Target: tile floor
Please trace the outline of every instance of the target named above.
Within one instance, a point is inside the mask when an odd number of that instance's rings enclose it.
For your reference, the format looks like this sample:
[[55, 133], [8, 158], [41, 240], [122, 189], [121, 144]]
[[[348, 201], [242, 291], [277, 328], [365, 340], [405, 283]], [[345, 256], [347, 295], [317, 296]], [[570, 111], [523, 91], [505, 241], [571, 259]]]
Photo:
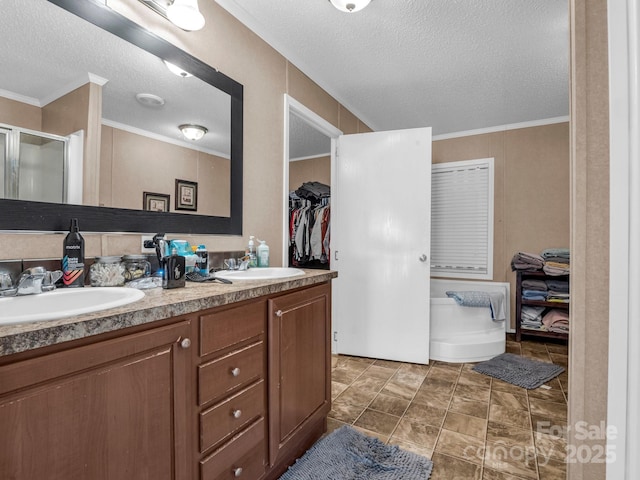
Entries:
[[[348, 423], [367, 434], [431, 458], [434, 464], [431, 480], [448, 479], [508, 480], [515, 479], [554, 480], [565, 478], [565, 439], [561, 430], [567, 423], [567, 371], [536, 390], [527, 390], [472, 371], [473, 364], [453, 364], [432, 361], [428, 366], [340, 355], [333, 357], [332, 384], [333, 408], [329, 415], [329, 431]], [[508, 352], [567, 366], [568, 352], [566, 345], [528, 341], [517, 343], [511, 339], [506, 343]]]

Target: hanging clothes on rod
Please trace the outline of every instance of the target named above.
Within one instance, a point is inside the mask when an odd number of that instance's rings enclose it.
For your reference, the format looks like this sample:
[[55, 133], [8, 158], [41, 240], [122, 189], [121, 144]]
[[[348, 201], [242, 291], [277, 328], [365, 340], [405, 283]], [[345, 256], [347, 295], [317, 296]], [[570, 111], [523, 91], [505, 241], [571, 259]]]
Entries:
[[319, 182], [305, 182], [302, 186], [289, 194], [289, 241], [290, 265], [306, 268], [317, 268], [328, 269], [330, 261], [329, 247], [330, 243], [330, 187]]

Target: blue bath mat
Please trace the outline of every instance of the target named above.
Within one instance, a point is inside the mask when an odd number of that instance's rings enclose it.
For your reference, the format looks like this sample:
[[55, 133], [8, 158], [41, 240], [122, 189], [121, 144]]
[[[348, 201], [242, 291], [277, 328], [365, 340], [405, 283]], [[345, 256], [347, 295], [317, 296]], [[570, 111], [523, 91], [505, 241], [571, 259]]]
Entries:
[[375, 438], [368, 437], [348, 426], [343, 426], [317, 442], [281, 476], [279, 480], [425, 480], [430, 477], [433, 465], [430, 459], [401, 449], [397, 446], [387, 445]]
[[475, 371], [527, 389], [534, 389], [559, 375], [564, 371], [564, 367], [554, 364], [540, 361], [508, 353], [504, 353], [484, 362], [479, 363], [471, 369]]

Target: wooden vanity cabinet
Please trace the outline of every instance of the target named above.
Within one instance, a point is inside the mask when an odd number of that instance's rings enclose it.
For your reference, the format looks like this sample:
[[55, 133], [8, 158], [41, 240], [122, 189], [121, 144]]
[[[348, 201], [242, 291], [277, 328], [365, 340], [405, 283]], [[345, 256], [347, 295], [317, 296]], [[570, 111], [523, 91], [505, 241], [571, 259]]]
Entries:
[[200, 480], [224, 480], [237, 478], [257, 480], [264, 475], [267, 467], [267, 420], [266, 375], [267, 351], [265, 334], [266, 328], [266, 299], [252, 301], [212, 310], [199, 315], [199, 356], [197, 361], [199, 456]]
[[331, 364], [330, 339], [331, 289], [328, 283], [269, 299], [268, 315], [269, 355], [269, 401], [270, 463], [274, 470], [268, 478], [276, 478], [318, 438], [326, 429], [326, 418], [331, 406]]
[[59, 351], [0, 366], [0, 478], [18, 480], [46, 479], [51, 480], [85, 479], [98, 480], [147, 479], [186, 480], [191, 478], [189, 459], [190, 439], [188, 429], [189, 381], [191, 369], [191, 321], [185, 320], [170, 325]]
[[330, 373], [330, 283], [319, 285], [213, 310], [200, 315], [200, 354], [198, 362], [198, 415], [200, 480], [263, 479], [276, 479], [326, 431], [326, 416], [330, 409], [331, 390]]
[[0, 358], [0, 479], [95, 480], [233, 480], [275, 480], [324, 433], [330, 405], [330, 286], [328, 282], [161, 321], [160, 326], [139, 327]]

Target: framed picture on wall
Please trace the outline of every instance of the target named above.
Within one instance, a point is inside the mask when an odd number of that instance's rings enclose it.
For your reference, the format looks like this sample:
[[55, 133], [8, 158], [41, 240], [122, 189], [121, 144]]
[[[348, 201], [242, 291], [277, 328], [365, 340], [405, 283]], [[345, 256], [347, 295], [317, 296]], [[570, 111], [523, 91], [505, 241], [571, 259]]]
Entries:
[[197, 182], [193, 182], [184, 180], [176, 179], [175, 203], [175, 210], [184, 210], [197, 211]]
[[170, 199], [170, 195], [166, 194], [157, 193], [149, 192], [143, 192], [143, 210], [150, 211], [165, 212], [169, 212]]

